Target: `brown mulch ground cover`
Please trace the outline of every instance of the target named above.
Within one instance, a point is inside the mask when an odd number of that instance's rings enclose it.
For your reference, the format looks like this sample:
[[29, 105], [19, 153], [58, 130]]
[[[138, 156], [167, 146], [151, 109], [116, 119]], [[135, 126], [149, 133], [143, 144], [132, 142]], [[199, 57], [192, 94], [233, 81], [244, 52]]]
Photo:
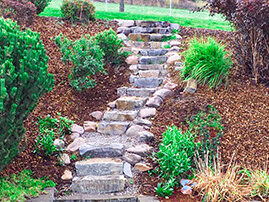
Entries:
[[[158, 114], [154, 117], [153, 126], [150, 131], [155, 134], [157, 141], [155, 145], [155, 152], [158, 148], [158, 145], [167, 126], [175, 125], [179, 127], [185, 123], [186, 117], [193, 115], [204, 109], [210, 104], [214, 106], [218, 111], [223, 120], [225, 131], [220, 148], [223, 161], [225, 163], [229, 162], [231, 156], [235, 151], [236, 162], [243, 165], [257, 167], [265, 162], [269, 151], [269, 89], [262, 85], [254, 86], [246, 75], [233, 71], [229, 80], [229, 84], [226, 88], [222, 87], [215, 92], [209, 89], [205, 86], [199, 86], [198, 91], [194, 94], [180, 94], [183, 86], [176, 72], [171, 72], [172, 76], [179, 85], [173, 96], [165, 100], [164, 104], [158, 109]], [[34, 146], [34, 142], [38, 134], [38, 117], [44, 117], [49, 114], [56, 118], [58, 112], [79, 124], [86, 120], [90, 120], [89, 113], [96, 110], [105, 110], [108, 102], [113, 101], [117, 98], [116, 91], [118, 87], [128, 83], [128, 71], [120, 70], [116, 73], [110, 66], [107, 66], [108, 71], [108, 75], [96, 75], [97, 86], [82, 93], [78, 93], [70, 88], [68, 81], [68, 75], [70, 70], [61, 62], [61, 54], [55, 44], [50, 38], [56, 36], [61, 32], [70, 39], [78, 39], [83, 34], [88, 34], [93, 35], [110, 27], [116, 28], [115, 23], [99, 20], [86, 26], [82, 24], [75, 25], [52, 18], [44, 18], [38, 17], [32, 27], [33, 30], [41, 33], [41, 38], [44, 43], [50, 58], [49, 63], [49, 72], [53, 73], [55, 77], [55, 86], [53, 91], [41, 98], [36, 108], [29, 118], [25, 122], [25, 126], [27, 130], [26, 137], [22, 145], [26, 145], [25, 150], [9, 165], [0, 174], [7, 175], [26, 169], [31, 169], [36, 177], [48, 176], [52, 180], [57, 183], [57, 189], [61, 192], [68, 190], [68, 186], [71, 182], [65, 182], [60, 179], [65, 167], [59, 165], [56, 157], [44, 158], [37, 155], [33, 154]], [[225, 41], [233, 40], [232, 33], [201, 29], [183, 28], [181, 34], [185, 42], [195, 34], [209, 35]], [[140, 193], [154, 195], [154, 188], [160, 179], [155, 176], [151, 177], [147, 173], [139, 176], [135, 182], [141, 185]], [[178, 192], [170, 198], [170, 201], [198, 201], [198, 198], [192, 198], [188, 196], [183, 196]], [[66, 167], [72, 170], [74, 166], [73, 163]], [[183, 47], [187, 48], [187, 43]]]

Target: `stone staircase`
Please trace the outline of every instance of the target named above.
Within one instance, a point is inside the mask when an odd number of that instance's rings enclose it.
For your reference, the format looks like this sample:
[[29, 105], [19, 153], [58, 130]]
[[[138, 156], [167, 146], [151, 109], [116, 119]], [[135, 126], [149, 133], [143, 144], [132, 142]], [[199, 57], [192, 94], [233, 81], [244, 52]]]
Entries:
[[[168, 66], [173, 64], [180, 59], [177, 53], [179, 49], [181, 37], [177, 34], [172, 34], [175, 30], [179, 31], [179, 25], [166, 22], [136, 21], [127, 20], [119, 20], [118, 36], [124, 39], [124, 43], [127, 45], [126, 49], [130, 50], [135, 54], [125, 61], [130, 64], [131, 75], [130, 80], [131, 87], [122, 87], [118, 89], [119, 98], [113, 102], [109, 104], [110, 108], [104, 112], [103, 116], [98, 124], [97, 131], [83, 133], [82, 137], [86, 139], [85, 143], [79, 147], [79, 152], [87, 160], [75, 162], [77, 176], [73, 178], [71, 188], [76, 194], [104, 195], [113, 193], [113, 195], [123, 195], [124, 200], [119, 199], [119, 201], [142, 201], [135, 197], [126, 197], [129, 195], [134, 196], [136, 191], [126, 193], [126, 179], [131, 178], [138, 173], [152, 169], [151, 165], [146, 164], [143, 160], [147, 155], [151, 154], [152, 149], [147, 143], [155, 141], [154, 135], [149, 130], [152, 124], [151, 119], [156, 114], [156, 110], [162, 103], [167, 95], [172, 94], [172, 89], [177, 85], [169, 82]], [[152, 199], [147, 199], [144, 201], [155, 201]]]

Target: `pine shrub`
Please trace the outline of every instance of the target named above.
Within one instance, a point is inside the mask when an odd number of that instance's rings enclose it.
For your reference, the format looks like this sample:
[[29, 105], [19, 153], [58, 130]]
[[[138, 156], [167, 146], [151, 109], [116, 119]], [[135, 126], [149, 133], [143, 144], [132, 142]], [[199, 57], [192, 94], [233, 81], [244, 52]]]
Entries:
[[33, 3], [36, 7], [36, 13], [39, 14], [44, 11], [44, 9], [48, 6], [51, 1], [52, 0], [27, 0]]
[[200, 42], [196, 37], [190, 43], [188, 50], [183, 53], [185, 57], [185, 67], [183, 70], [183, 75], [186, 80], [191, 79], [195, 79], [198, 83], [203, 84], [208, 84], [210, 88], [215, 88], [223, 83], [223, 81], [227, 81], [230, 67], [232, 63], [231, 58], [226, 56], [228, 52], [224, 50], [225, 46], [218, 43], [212, 38], [207, 38], [207, 41], [202, 38]]
[[20, 31], [18, 25], [14, 22], [0, 18], [0, 70], [0, 150], [0, 170], [12, 160], [18, 153], [18, 145], [20, 141], [24, 136], [25, 130], [23, 127], [23, 123], [37, 104], [39, 98], [52, 89], [54, 83], [54, 79], [53, 75], [47, 73], [48, 65], [47, 67], [48, 57], [42, 41], [39, 39], [40, 35], [28, 29], [25, 31]]
[[95, 16], [95, 8], [93, 4], [92, 4], [90, 0], [63, 0], [62, 6], [61, 7], [61, 11], [64, 18], [71, 21], [72, 22], [78, 21], [83, 22], [94, 21], [96, 17]]

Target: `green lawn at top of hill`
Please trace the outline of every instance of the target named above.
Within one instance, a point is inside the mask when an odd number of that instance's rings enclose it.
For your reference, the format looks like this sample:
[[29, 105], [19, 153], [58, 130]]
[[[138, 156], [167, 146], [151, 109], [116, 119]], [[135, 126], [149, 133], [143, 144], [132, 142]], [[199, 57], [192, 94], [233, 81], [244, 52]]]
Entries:
[[[96, 14], [97, 18], [101, 19], [110, 20], [118, 19], [139, 20], [167, 21], [180, 24], [182, 26], [198, 28], [205, 28], [210, 29], [231, 31], [232, 29], [229, 22], [224, 20], [224, 18], [220, 15], [210, 16], [207, 11], [193, 13], [188, 10], [184, 9], [172, 9], [172, 15], [170, 18], [169, 13], [170, 12], [169, 8], [153, 7], [147, 6], [133, 5], [129, 5], [125, 4], [125, 12], [119, 12], [119, 4], [111, 3], [108, 4], [108, 11], [106, 11], [106, 3], [94, 2], [94, 6], [96, 7]], [[52, 0], [49, 6], [39, 15], [42, 16], [61, 17], [60, 5], [62, 4], [62, 0]]]

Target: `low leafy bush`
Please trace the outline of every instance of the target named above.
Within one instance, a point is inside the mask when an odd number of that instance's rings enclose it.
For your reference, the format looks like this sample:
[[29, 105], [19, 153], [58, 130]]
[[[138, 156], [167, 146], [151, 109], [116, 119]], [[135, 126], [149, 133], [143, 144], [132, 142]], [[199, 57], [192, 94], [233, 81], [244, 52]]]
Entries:
[[73, 67], [70, 75], [69, 76], [70, 83], [74, 88], [80, 92], [84, 89], [93, 88], [96, 84], [89, 76], [94, 75], [100, 72], [105, 73], [103, 59], [104, 53], [96, 43], [93, 38], [87, 35], [76, 41], [69, 40], [61, 35], [56, 37], [55, 42], [59, 47], [62, 54], [62, 59], [65, 64], [71, 62]]
[[2, 16], [5, 18], [10, 18], [13, 20], [18, 21], [16, 22], [20, 25], [24, 25], [28, 26], [32, 25], [34, 17], [35, 17], [36, 13], [36, 8], [34, 4], [25, 0], [17, 1], [19, 0], [1, 0], [0, 3], [0, 16]]
[[111, 29], [107, 30], [106, 30], [97, 34], [96, 34], [95, 38], [96, 42], [104, 52], [104, 62], [107, 63], [112, 63], [113, 65], [117, 65], [123, 62], [125, 59], [129, 54], [128, 52], [122, 52], [118, 51], [123, 47], [123, 40], [117, 36], [117, 34]]
[[237, 64], [243, 72], [250, 73], [256, 82], [257, 83], [261, 81], [264, 82], [269, 83], [269, 38], [269, 5], [267, 0], [247, 0], [243, 1], [229, 0], [208, 0], [208, 5], [207, 6], [210, 10], [212, 14], [217, 13], [223, 14], [226, 18], [229, 21], [233, 24], [236, 29], [236, 39], [231, 41], [231, 46], [233, 49], [233, 55]]
[[86, 21], [86, 22], [95, 20], [95, 8], [93, 4], [92, 4], [90, 0], [63, 0], [62, 6], [61, 7], [61, 11], [64, 18], [71, 21], [71, 22], [80, 21]]
[[42, 155], [50, 156], [58, 152], [61, 152], [60, 148], [57, 148], [54, 144], [54, 140], [57, 138], [63, 140], [64, 135], [69, 134], [71, 131], [71, 126], [74, 122], [70, 120], [65, 117], [59, 117], [59, 120], [48, 115], [45, 119], [39, 119], [39, 134], [36, 140], [36, 146], [35, 153]]
[[160, 144], [158, 153], [156, 153], [157, 160], [160, 165], [160, 169], [159, 172], [160, 176], [166, 180], [166, 182], [162, 184], [159, 184], [156, 190], [158, 194], [165, 196], [173, 194], [173, 187], [179, 184], [180, 177], [186, 177], [188, 172], [192, 169], [192, 160], [195, 150], [194, 135], [188, 131], [184, 133], [180, 130], [178, 130], [176, 126], [172, 126], [167, 129], [163, 134], [163, 142]]
[[225, 46], [218, 43], [212, 38], [208, 38], [206, 41], [202, 38], [200, 42], [196, 37], [190, 43], [188, 50], [183, 53], [185, 60], [185, 67], [182, 73], [185, 80], [191, 79], [195, 79], [198, 83], [203, 84], [208, 84], [210, 88], [215, 88], [223, 83], [223, 81], [227, 81], [230, 67], [232, 63], [231, 58], [226, 56], [228, 52], [224, 50]]
[[20, 31], [18, 25], [10, 20], [6, 20], [0, 18], [0, 82], [0, 170], [12, 160], [18, 153], [18, 146], [21, 140], [24, 136], [25, 131], [23, 124], [37, 104], [39, 98], [51, 90], [54, 85], [54, 78], [52, 74], [48, 74], [48, 68], [47, 63], [49, 58], [46, 54], [46, 51], [42, 42], [39, 38], [39, 34], [35, 33], [28, 29], [24, 31]]
[[30, 198], [35, 197], [36, 197], [41, 194], [44, 193], [44, 189], [48, 187], [53, 187], [56, 185], [50, 180], [45, 179], [47, 178], [35, 179], [30, 176], [33, 174], [30, 170], [25, 170], [20, 173], [11, 175], [12, 176], [6, 177], [1, 177], [0, 180], [0, 195], [1, 201], [18, 201], [23, 202]]
[[48, 6], [51, 1], [52, 0], [27, 0], [33, 3], [36, 7], [36, 13], [39, 14]]

